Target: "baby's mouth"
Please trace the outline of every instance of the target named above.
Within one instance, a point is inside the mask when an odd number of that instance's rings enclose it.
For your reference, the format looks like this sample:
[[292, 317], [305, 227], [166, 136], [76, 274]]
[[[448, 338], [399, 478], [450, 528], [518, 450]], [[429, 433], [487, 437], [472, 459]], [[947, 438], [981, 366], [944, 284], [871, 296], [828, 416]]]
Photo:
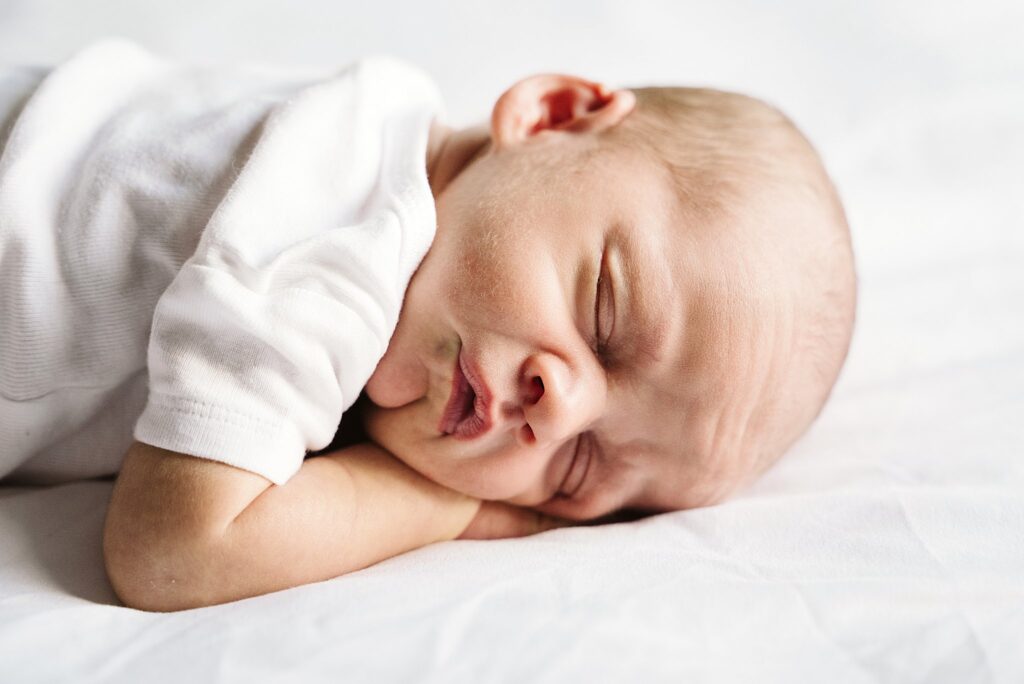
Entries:
[[442, 414], [438, 428], [443, 435], [451, 435], [458, 439], [472, 439], [486, 432], [490, 425], [486, 415], [486, 407], [466, 375], [464, 368], [463, 350], [461, 348], [454, 365], [451, 394]]

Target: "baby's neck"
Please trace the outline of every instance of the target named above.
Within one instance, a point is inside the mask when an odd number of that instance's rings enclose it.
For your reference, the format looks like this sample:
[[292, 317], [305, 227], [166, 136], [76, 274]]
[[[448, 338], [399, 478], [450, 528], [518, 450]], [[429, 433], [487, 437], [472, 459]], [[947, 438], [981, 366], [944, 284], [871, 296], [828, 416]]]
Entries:
[[485, 151], [490, 140], [489, 128], [483, 125], [456, 130], [435, 121], [432, 125], [428, 140], [426, 166], [432, 194], [436, 199], [447, 185], [480, 154]]

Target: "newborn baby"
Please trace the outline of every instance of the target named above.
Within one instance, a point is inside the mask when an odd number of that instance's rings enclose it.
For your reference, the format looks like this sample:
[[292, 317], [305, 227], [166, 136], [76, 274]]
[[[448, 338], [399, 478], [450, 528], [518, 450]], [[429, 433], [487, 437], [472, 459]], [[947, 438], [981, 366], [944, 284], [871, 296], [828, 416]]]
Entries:
[[[144, 287], [111, 277], [80, 295], [99, 292], [89, 318], [136, 324], [123, 346], [94, 344], [124, 357], [122, 394], [97, 395], [76, 425], [26, 447], [30, 438], [71, 413], [38, 402], [82, 390], [67, 373], [38, 376], [46, 354], [66, 353], [66, 368], [80, 369], [87, 349], [31, 350], [44, 335], [26, 327], [28, 305], [0, 311], [4, 347], [0, 439], [13, 480], [59, 481], [63, 456], [39, 444], [81, 444], [81, 429], [101, 424], [117, 479], [107, 516], [103, 549], [111, 584], [127, 606], [169, 611], [223, 602], [337, 576], [438, 540], [517, 536], [628, 511], [657, 512], [714, 504], [751, 481], [779, 458], [820, 412], [845, 358], [854, 319], [855, 280], [848, 228], [837, 194], [811, 145], [779, 110], [744, 95], [694, 88], [615, 89], [575, 76], [542, 74], [517, 82], [495, 102], [489, 125], [453, 130], [442, 124], [435, 92], [422, 74], [401, 63], [369, 62], [330, 76], [269, 77], [174, 130], [183, 138], [139, 149], [125, 143], [151, 119], [124, 117], [106, 126], [115, 163], [77, 166], [63, 215], [106, 216], [103, 226], [131, 224], [134, 249], [154, 273]], [[8, 301], [28, 301], [31, 268], [20, 261], [25, 211], [27, 128], [15, 122], [4, 150], [0, 192], [4, 268], [23, 275], [0, 281]], [[136, 164], [150, 174], [110, 209], [103, 174]], [[107, 45], [105, 59], [132, 64], [152, 59], [136, 48]], [[190, 71], [189, 93], [212, 104], [216, 81]], [[77, 476], [98, 475], [96, 449], [74, 458]], [[98, 323], [47, 326], [99, 341]], [[188, 189], [188, 200], [165, 201], [168, 187]], [[97, 423], [117, 400], [120, 419]], [[223, 164], [204, 147], [224, 145]]]

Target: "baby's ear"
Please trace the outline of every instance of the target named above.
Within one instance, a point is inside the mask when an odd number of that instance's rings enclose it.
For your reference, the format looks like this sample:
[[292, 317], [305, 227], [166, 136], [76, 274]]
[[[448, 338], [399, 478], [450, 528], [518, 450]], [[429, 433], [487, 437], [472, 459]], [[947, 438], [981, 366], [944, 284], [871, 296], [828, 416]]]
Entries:
[[610, 90], [604, 85], [573, 76], [554, 74], [542, 74], [523, 79], [511, 87], [499, 98], [494, 107], [491, 124], [492, 141], [496, 150], [513, 147], [544, 131], [553, 131], [569, 133], [598, 132], [617, 125], [633, 110], [636, 96], [629, 90]]

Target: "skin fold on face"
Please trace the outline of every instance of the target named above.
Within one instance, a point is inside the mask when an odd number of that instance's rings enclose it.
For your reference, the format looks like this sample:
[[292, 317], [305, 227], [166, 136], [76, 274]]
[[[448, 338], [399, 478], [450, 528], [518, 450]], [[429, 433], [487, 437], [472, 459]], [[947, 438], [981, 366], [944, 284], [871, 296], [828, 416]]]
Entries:
[[[426, 477], [471, 496], [528, 506], [566, 518], [591, 519], [625, 507], [664, 511], [714, 502], [743, 482], [756, 468], [736, 446], [747, 428], [758, 391], [778, 361], [777, 322], [741, 306], [724, 306], [744, 284], [744, 273], [730, 259], [722, 259], [707, 227], [689, 225], [667, 170], [642, 152], [605, 145], [601, 136], [625, 120], [633, 106], [632, 94], [571, 77], [547, 75], [521, 81], [498, 100], [489, 130], [432, 136], [431, 146], [443, 159], [445, 144], [455, 167], [432, 174], [439, 223], [435, 240], [409, 285], [395, 334], [367, 386], [362, 418], [368, 435]], [[492, 424], [487, 432], [467, 441], [438, 430], [461, 352], [489, 387]]]

